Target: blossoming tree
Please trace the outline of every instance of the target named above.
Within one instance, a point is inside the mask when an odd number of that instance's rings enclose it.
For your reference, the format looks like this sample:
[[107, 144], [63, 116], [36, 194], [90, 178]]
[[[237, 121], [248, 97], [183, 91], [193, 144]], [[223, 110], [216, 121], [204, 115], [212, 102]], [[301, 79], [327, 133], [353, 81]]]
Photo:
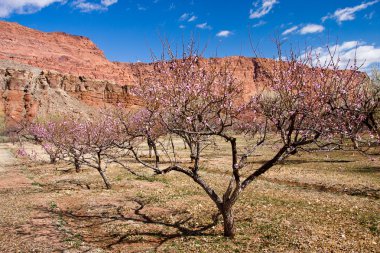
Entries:
[[[171, 165], [151, 164], [140, 159], [138, 153], [134, 152], [135, 158], [147, 167], [153, 169], [156, 174], [163, 174], [175, 171], [192, 178], [206, 193], [212, 200], [223, 217], [225, 237], [235, 236], [234, 214], [234, 206], [241, 193], [256, 179], [281, 161], [294, 154], [299, 150], [320, 140], [330, 140], [334, 134], [341, 133], [341, 123], [335, 116], [325, 96], [331, 96], [331, 92], [343, 92], [339, 90], [332, 90], [327, 87], [330, 83], [341, 82], [354, 86], [361, 86], [360, 78], [346, 78], [345, 74], [332, 70], [321, 64], [315, 65], [309, 54], [301, 58], [291, 54], [287, 60], [281, 59], [274, 63], [271, 81], [263, 87], [258, 87], [258, 92], [248, 101], [243, 100], [243, 89], [234, 77], [233, 66], [228, 65], [218, 66], [211, 60], [203, 62], [191, 44], [189, 49], [178, 59], [168, 46], [167, 58], [155, 63], [155, 77], [142, 80], [145, 86], [137, 92], [144, 101], [155, 101], [156, 106], [154, 110], [167, 132], [182, 138], [190, 146], [191, 166], [177, 159], [170, 159]], [[231, 177], [223, 193], [219, 193], [212, 187], [213, 182], [208, 181], [202, 176], [204, 149], [211, 139], [229, 142], [231, 157], [230, 169]], [[271, 131], [271, 139], [278, 139], [281, 143], [272, 157], [257, 168], [248, 169], [247, 164], [254, 151], [268, 140], [267, 131]], [[242, 151], [238, 151], [238, 136], [243, 133], [250, 135], [250, 143]], [[348, 98], [358, 95], [353, 92]], [[353, 125], [360, 124], [354, 120]], [[173, 147], [173, 153], [177, 152]]]
[[107, 166], [116, 161], [118, 155], [125, 156], [122, 150], [115, 148], [115, 144], [122, 140], [125, 141], [125, 133], [120, 130], [121, 126], [118, 120], [108, 115], [99, 116], [95, 119], [81, 119], [66, 115], [62, 115], [53, 120], [41, 122], [31, 123], [22, 131], [22, 135], [27, 137], [31, 141], [30, 135], [37, 144], [41, 145], [49, 156], [51, 160], [56, 161], [57, 158], [67, 161], [75, 166], [76, 171], [79, 172], [82, 165], [96, 169], [99, 173], [107, 189], [111, 189], [111, 185], [106, 175]]

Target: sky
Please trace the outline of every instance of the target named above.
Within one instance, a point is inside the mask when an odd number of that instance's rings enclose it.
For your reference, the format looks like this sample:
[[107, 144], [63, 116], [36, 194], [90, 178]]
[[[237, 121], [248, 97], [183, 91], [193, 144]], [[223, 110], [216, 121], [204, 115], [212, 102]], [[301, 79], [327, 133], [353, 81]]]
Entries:
[[67, 33], [89, 37], [105, 54], [110, 61], [131, 62], [150, 62], [152, 52], [159, 55], [162, 49], [161, 39], [166, 39], [173, 45], [181, 46], [183, 41], [187, 42], [193, 36], [201, 47], [205, 48], [204, 57], [220, 57], [236, 55], [276, 58], [276, 47], [274, 40], [279, 38], [285, 49], [291, 47], [300, 52], [310, 46], [319, 53], [322, 58], [327, 56], [326, 44], [339, 55], [342, 66], [352, 58], [356, 57], [365, 70], [380, 65], [380, 0], [361, 1], [351, 0], [322, 0], [316, 1], [294, 0], [218, 0], [192, 0], [188, 1], [172, 0], [0, 0], [0, 19], [19, 23], [32, 28], [47, 32], [62, 31]]

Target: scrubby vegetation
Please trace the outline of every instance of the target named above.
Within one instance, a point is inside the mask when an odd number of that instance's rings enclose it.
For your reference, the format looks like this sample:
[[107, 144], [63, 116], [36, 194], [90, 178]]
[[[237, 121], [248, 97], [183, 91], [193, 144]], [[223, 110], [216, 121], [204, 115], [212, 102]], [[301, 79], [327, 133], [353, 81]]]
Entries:
[[[6, 172], [1, 172], [0, 187], [0, 216], [0, 251], [8, 253], [10, 248], [26, 252], [35, 251], [45, 252], [65, 250], [69, 252], [164, 252], [257, 252], [261, 251], [276, 252], [310, 252], [320, 251], [349, 252], [376, 252], [380, 241], [379, 226], [380, 170], [379, 161], [372, 161], [355, 151], [327, 151], [312, 153], [301, 151], [263, 175], [244, 191], [235, 205], [236, 234], [233, 240], [226, 240], [223, 236], [223, 224], [220, 218], [216, 224], [213, 219], [217, 210], [202, 188], [185, 175], [172, 173], [152, 177], [134, 159], [130, 159], [130, 167], [146, 177], [135, 176], [117, 164], [110, 165], [107, 172], [112, 189], [106, 191], [99, 172], [84, 165], [80, 173], [70, 172], [74, 167], [61, 161], [54, 165], [31, 162], [23, 165], [15, 165]], [[216, 146], [208, 146], [204, 151], [206, 160], [202, 166], [202, 178], [211, 182], [217, 192], [223, 192], [229, 179], [229, 172], [225, 165], [230, 163], [230, 146], [225, 142], [221, 142]], [[249, 161], [249, 167], [261, 165], [273, 155], [271, 142], [262, 146]], [[188, 148], [184, 149], [182, 140], [174, 138], [179, 158], [188, 160]], [[35, 149], [39, 156], [44, 153], [35, 146], [25, 145], [27, 151]], [[145, 143], [140, 149], [148, 160], [148, 147]], [[238, 137], [239, 144], [244, 137]]]
[[[322, 62], [310, 52], [299, 56], [292, 53], [286, 59], [279, 50], [279, 60], [274, 64], [271, 81], [261, 87], [248, 99], [244, 97], [244, 90], [234, 77], [233, 65], [217, 66], [210, 61], [204, 63], [191, 43], [179, 59], [168, 44], [163, 58], [155, 62], [153, 72], [140, 77], [140, 84], [132, 91], [142, 102], [141, 107], [131, 109], [119, 108], [103, 111], [103, 116], [93, 119], [85, 119], [64, 115], [49, 121], [26, 123], [18, 132], [22, 137], [42, 146], [53, 164], [59, 161], [73, 164], [78, 174], [69, 176], [71, 184], [91, 190], [87, 168], [95, 168], [109, 191], [102, 193], [109, 197], [122, 198], [121, 202], [93, 208], [94, 215], [88, 213], [85, 205], [65, 211], [62, 202], [50, 206], [48, 212], [59, 217], [62, 228], [74, 244], [82, 245], [86, 233], [78, 225], [86, 218], [113, 223], [108, 234], [102, 226], [89, 224], [98, 228], [101, 237], [106, 236], [109, 250], [119, 243], [146, 243], [147, 238], [155, 237], [149, 244], [165, 245], [168, 250], [181, 250], [186, 246], [196, 249], [198, 244], [196, 235], [215, 246], [219, 244], [229, 250], [243, 251], [247, 249], [305, 250], [326, 249], [320, 241], [324, 234], [331, 236], [334, 222], [341, 216], [339, 234], [343, 240], [364, 231], [366, 235], [354, 242], [356, 249], [361, 250], [364, 242], [369, 248], [378, 243], [378, 216], [374, 210], [378, 205], [379, 192], [377, 174], [378, 167], [373, 164], [379, 154], [379, 88], [375, 77], [371, 80], [354, 66], [341, 71], [333, 56], [329, 62]], [[118, 225], [128, 222], [154, 226], [153, 230], [139, 230], [143, 225], [136, 225], [135, 231], [125, 231]], [[224, 237], [239, 238], [231, 243], [217, 236], [220, 229], [217, 223], [221, 216]], [[145, 206], [153, 204], [158, 210], [158, 217], [143, 213]], [[57, 189], [49, 180], [33, 182], [36, 187]], [[105, 173], [109, 168], [122, 169], [130, 174], [112, 172], [114, 179]], [[362, 200], [354, 195], [372, 200], [373, 206], [364, 208]], [[360, 174], [365, 186], [351, 181], [356, 173]], [[361, 160], [360, 165], [339, 167], [335, 164], [356, 163], [356, 159]], [[352, 198], [360, 207], [351, 206], [346, 198]], [[333, 246], [338, 250], [349, 249], [350, 244], [343, 242], [343, 248]], [[211, 225], [204, 223], [206, 213], [212, 219]], [[183, 236], [191, 236], [193, 244], [189, 246]], [[324, 199], [320, 201], [317, 192], [325, 192]], [[350, 224], [350, 230], [343, 229], [344, 222]], [[23, 147], [18, 154], [29, 155]], [[130, 183], [141, 190], [128, 189]], [[156, 226], [169, 230], [156, 232]], [[309, 161], [313, 166], [299, 167]], [[302, 232], [316, 238], [306, 239]], [[347, 151], [354, 159], [347, 158]], [[343, 196], [341, 201], [336, 195]], [[124, 183], [127, 189], [121, 189]], [[98, 208], [103, 210], [100, 216]]]

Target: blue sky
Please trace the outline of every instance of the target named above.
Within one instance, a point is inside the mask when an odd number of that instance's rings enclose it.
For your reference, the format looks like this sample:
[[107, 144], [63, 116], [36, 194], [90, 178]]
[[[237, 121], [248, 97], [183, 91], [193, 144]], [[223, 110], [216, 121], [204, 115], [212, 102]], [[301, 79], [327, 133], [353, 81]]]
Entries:
[[160, 37], [165, 37], [171, 42], [179, 45], [193, 34], [203, 46], [207, 44], [205, 56], [219, 56], [238, 55], [253, 56], [249, 36], [258, 48], [260, 56], [273, 58], [275, 53], [274, 37], [278, 36], [288, 46], [303, 48], [307, 45], [312, 46], [322, 54], [327, 54], [322, 46], [327, 44], [334, 45], [341, 56], [343, 62], [357, 53], [359, 60], [365, 61], [365, 69], [380, 62], [380, 0], [365, 1], [345, 0], [322, 0], [318, 1], [284, 0], [247, 0], [239, 1], [192, 0], [188, 1], [170, 0], [0, 0], [0, 19], [16, 22], [29, 27], [48, 32], [55, 31], [62, 31], [73, 34], [87, 36], [99, 46], [111, 61], [131, 62], [142, 61], [146, 62], [150, 60], [150, 49], [159, 54], [161, 49]]

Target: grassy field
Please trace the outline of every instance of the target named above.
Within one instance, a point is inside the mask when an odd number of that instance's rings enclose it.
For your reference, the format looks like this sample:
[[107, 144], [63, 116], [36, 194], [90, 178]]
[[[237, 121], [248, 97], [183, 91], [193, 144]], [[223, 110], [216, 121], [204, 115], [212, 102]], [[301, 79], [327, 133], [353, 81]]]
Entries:
[[[242, 195], [235, 207], [237, 234], [235, 239], [226, 239], [222, 236], [223, 224], [212, 219], [216, 209], [205, 193], [188, 178], [177, 173], [152, 177], [137, 177], [116, 166], [110, 168], [107, 172], [113, 186], [112, 190], [105, 190], [99, 175], [93, 169], [85, 168], [79, 175], [63, 163], [56, 165], [21, 161], [17, 164], [4, 166], [0, 173], [0, 252], [380, 252], [380, 162], [378, 158], [372, 160], [357, 153], [340, 151], [336, 152], [301, 153], [292, 157], [283, 164], [277, 166], [251, 185]], [[229, 177], [228, 170], [230, 166], [228, 147], [223, 143], [206, 150], [206, 157], [202, 164], [204, 171], [201, 175], [220, 192], [224, 190]], [[266, 160], [274, 151], [267, 145], [253, 157], [247, 170], [253, 169]], [[141, 173], [149, 174], [132, 161], [130, 165]]]

